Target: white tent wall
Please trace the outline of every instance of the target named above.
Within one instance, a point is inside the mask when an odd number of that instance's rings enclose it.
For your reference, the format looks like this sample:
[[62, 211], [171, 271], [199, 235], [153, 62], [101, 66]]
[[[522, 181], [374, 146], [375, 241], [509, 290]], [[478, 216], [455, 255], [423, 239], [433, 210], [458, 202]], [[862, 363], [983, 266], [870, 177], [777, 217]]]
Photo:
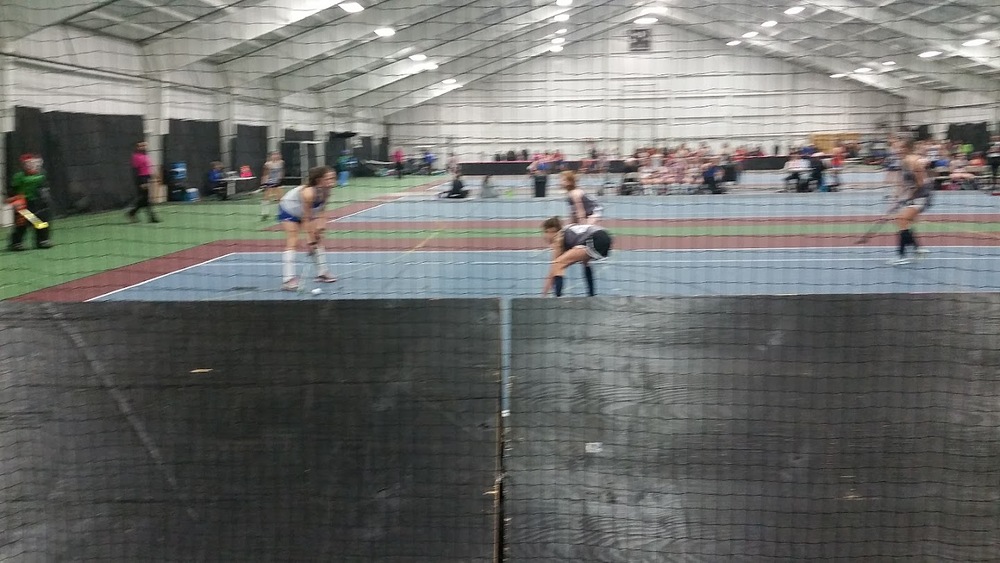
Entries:
[[227, 76], [214, 65], [198, 62], [177, 70], [163, 72], [151, 71], [152, 67], [138, 44], [88, 32], [78, 28], [58, 25], [41, 29], [30, 36], [12, 43], [9, 49], [10, 68], [4, 103], [9, 107], [16, 105], [35, 107], [45, 111], [61, 111], [100, 114], [145, 115], [147, 133], [150, 137], [154, 159], [159, 157], [159, 136], [167, 133], [166, 125], [169, 119], [179, 119], [233, 121], [239, 124], [268, 126], [275, 145], [284, 128], [316, 131], [316, 139], [325, 140], [328, 131], [353, 130], [365, 135], [380, 136], [385, 129], [378, 116], [361, 111], [345, 114], [343, 108], [326, 110], [316, 95], [309, 93], [286, 96], [276, 90], [256, 86], [252, 91], [229, 90]]
[[558, 149], [577, 157], [587, 148], [584, 139], [593, 138], [606, 149], [626, 151], [649, 144], [708, 141], [717, 146], [724, 142], [785, 146], [806, 139], [810, 133], [846, 131], [872, 134], [881, 122], [896, 127], [905, 104], [901, 98], [848, 79], [833, 79], [827, 74], [743, 49], [726, 47], [721, 42], [676, 27], [656, 26], [653, 52], [628, 53], [624, 28], [567, 47], [560, 53], [550, 53], [445, 94], [422, 105], [388, 115], [395, 145], [439, 144], [452, 137], [456, 151], [467, 160], [511, 149]]
[[997, 91], [993, 97], [981, 93], [969, 92], [954, 92], [942, 93], [938, 106], [932, 108], [908, 107], [905, 116], [906, 124], [911, 126], [930, 125], [930, 131], [935, 138], [944, 139], [949, 125], [956, 123], [970, 123], [987, 122], [992, 133], [1000, 134], [996, 129], [1000, 119], [1000, 91]]

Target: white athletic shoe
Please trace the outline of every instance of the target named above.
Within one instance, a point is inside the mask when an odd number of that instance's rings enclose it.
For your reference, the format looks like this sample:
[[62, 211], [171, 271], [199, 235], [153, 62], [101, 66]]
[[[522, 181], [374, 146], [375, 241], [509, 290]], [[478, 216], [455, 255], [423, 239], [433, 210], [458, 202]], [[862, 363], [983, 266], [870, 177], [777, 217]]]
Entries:
[[917, 247], [914, 252], [915, 252], [918, 258], [923, 258], [927, 256], [930, 252], [930, 250], [923, 247]]
[[896, 258], [888, 261], [887, 264], [896, 266], [897, 265], [906, 265], [912, 263], [912, 259], [905, 257], [899, 257], [901, 258]]

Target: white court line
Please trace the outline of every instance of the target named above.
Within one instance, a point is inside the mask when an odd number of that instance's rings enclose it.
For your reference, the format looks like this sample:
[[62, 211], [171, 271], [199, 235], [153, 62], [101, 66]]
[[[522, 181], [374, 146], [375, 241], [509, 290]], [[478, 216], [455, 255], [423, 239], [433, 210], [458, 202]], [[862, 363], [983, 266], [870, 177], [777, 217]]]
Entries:
[[129, 286], [114, 290], [98, 296], [85, 300], [85, 302], [89, 302], [94, 301], [131, 289], [139, 287], [148, 283], [156, 281], [167, 277], [176, 274], [195, 268], [211, 264], [213, 262], [229, 256], [236, 253], [227, 253], [227, 254], [216, 257], [209, 260], [197, 263], [184, 268], [165, 273], [160, 275]]
[[[630, 260], [616, 260], [612, 257], [602, 262], [606, 264], [648, 265], [717, 263], [785, 263], [838, 262], [883, 262], [895, 256], [886, 255], [874, 257], [838, 257], [764, 258], [720, 259], [713, 258], [699, 259]], [[407, 265], [417, 264], [430, 266], [451, 265], [537, 265], [539, 261], [514, 260], [510, 261], [455, 261], [417, 260]], [[998, 261], [999, 256], [927, 256], [919, 259], [920, 262], [941, 261]], [[263, 267], [279, 265], [278, 261], [272, 262], [238, 262], [206, 264], [201, 265], [212, 267]], [[331, 261], [328, 265], [376, 267], [380, 265], [398, 264], [398, 261], [372, 263], [368, 262], [339, 262]]]
[[372, 207], [360, 210], [356, 212], [333, 219], [327, 221], [327, 225], [350, 217], [376, 209], [385, 205], [390, 202], [383, 202]]
[[[612, 252], [672, 253], [677, 252], [733, 252], [756, 251], [801, 251], [853, 249], [858, 250], [894, 249], [896, 246], [846, 245], [840, 246], [806, 247], [752, 247], [730, 248], [690, 248], [668, 249], [635, 249], [621, 250], [613, 249]], [[552, 249], [546, 247], [541, 249], [501, 250], [481, 250], [477, 249], [459, 250], [419, 250], [411, 253], [471, 254], [526, 253], [548, 252]], [[329, 256], [334, 254], [349, 255], [395, 254], [405, 251], [401, 250], [339, 251], [327, 248], [325, 253]], [[936, 249], [967, 249], [1000, 248], [1000, 247], [969, 245], [940, 246], [934, 245], [929, 248]], [[272, 255], [281, 254], [281, 251], [248, 251], [244, 252], [234, 252], [227, 255]]]

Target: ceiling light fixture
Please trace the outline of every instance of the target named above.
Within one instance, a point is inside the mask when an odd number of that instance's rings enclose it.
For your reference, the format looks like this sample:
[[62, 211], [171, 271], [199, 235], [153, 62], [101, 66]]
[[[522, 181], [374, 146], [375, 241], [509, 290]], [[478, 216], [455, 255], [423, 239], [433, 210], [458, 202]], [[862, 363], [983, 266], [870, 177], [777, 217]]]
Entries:
[[346, 12], [351, 13], [357, 13], [362, 11], [365, 9], [357, 2], [346, 2], [338, 5]]
[[432, 62], [422, 65], [423, 69], [428, 70], [435, 70], [439, 68], [439, 66], [435, 63]]
[[392, 28], [379, 28], [374, 30], [375, 34], [380, 37], [390, 37], [395, 34], [395, 30]]
[[564, 28], [560, 29], [558, 29], [555, 33], [558, 35], [562, 35], [567, 33], [568, 30]]
[[741, 36], [744, 38], [751, 38], [755, 37], [760, 34], [756, 31], [753, 31], [745, 33]]
[[553, 21], [556, 22], [563, 22], [568, 21], [570, 15], [566, 14], [559, 14], [555, 16], [554, 15]]
[[932, 58], [941, 54], [943, 54], [939, 51], [930, 50], [930, 51], [923, 52], [918, 55], [921, 58]]
[[796, 6], [788, 9], [784, 12], [785, 14], [790, 15], [795, 15], [801, 13], [805, 8], [801, 6]]
[[741, 44], [743, 42], [739, 40], [733, 40], [726, 43], [727, 46], [736, 46]]
[[637, 25], [651, 25], [657, 23], [657, 18], [651, 17], [642, 17], [633, 21]]
[[557, 53], [562, 51], [564, 46], [560, 45], [555, 45], [550, 48], [551, 53], [552, 52]]
[[989, 39], [979, 38], [969, 40], [962, 43], [963, 46], [968, 47], [972, 47], [981, 46], [989, 43]]
[[894, 61], [885, 61], [881, 63], [884, 66], [895, 66], [897, 63]]
[[861, 67], [854, 70], [855, 73], [868, 73], [873, 71], [874, 70], [868, 67]]
[[421, 54], [417, 53], [419, 54], [410, 55], [409, 58], [414, 61], [416, 62], [420, 62], [426, 60], [427, 56], [425, 54]]
[[566, 7], [571, 5], [572, 4], [572, 0], [556, 0], [556, 2], [557, 6]]
[[457, 81], [456, 79], [450, 78], [442, 81], [443, 84], [447, 85], [451, 85], [456, 83]]
[[561, 44], [565, 42], [565, 39], [563, 38], [555, 38], [550, 42], [553, 44], [557, 44], [555, 45]]
[[830, 78], [842, 78], [846, 76], [846, 74], [840, 73], [836, 73], [838, 74], [834, 74], [830, 75]]
[[777, 25], [777, 21], [771, 20], [770, 20], [763, 22], [761, 25], [762, 27], [767, 28], [773, 27]]

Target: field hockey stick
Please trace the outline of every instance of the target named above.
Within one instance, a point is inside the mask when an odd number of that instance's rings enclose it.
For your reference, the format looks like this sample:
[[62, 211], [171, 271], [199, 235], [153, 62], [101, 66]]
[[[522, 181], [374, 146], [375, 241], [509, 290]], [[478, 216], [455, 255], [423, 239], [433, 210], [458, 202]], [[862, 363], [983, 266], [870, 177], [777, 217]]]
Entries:
[[39, 230], [47, 228], [49, 225], [47, 222], [43, 221], [32, 212], [27, 209], [17, 209], [18, 213], [21, 215], [32, 224], [34, 228]]
[[867, 242], [877, 234], [887, 222], [893, 218], [892, 214], [901, 207], [902, 202], [896, 202], [854, 243], [857, 244], [863, 244]]

